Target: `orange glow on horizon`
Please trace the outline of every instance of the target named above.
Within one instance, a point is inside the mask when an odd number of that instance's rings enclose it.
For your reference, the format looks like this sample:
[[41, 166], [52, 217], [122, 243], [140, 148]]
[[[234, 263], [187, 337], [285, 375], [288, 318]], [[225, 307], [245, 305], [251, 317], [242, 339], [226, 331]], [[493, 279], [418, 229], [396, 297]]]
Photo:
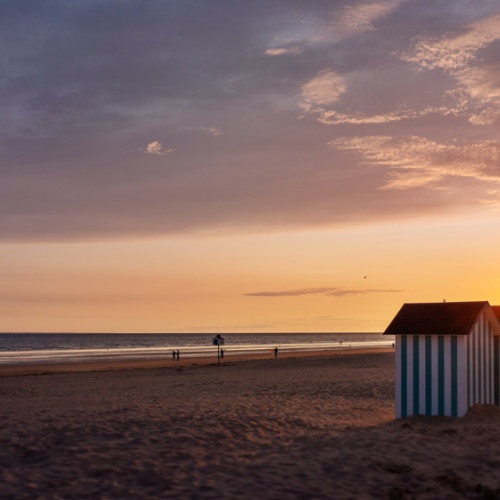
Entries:
[[[422, 222], [404, 227], [397, 225], [338, 230], [226, 238], [161, 239], [126, 242], [20, 245], [1, 246], [2, 262], [9, 262], [2, 268], [4, 297], [0, 307], [2, 331], [177, 332], [382, 331], [403, 302], [423, 301], [488, 300], [493, 304], [500, 303], [500, 274], [495, 274], [495, 263], [500, 237], [493, 221], [478, 223], [431, 224]], [[488, 245], [478, 245], [478, 241], [488, 241]]]

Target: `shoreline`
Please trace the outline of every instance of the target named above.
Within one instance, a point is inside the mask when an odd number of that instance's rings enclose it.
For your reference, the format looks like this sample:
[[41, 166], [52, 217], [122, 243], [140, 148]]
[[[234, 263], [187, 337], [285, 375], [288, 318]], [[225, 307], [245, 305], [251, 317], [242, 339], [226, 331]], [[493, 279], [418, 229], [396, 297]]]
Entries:
[[[138, 360], [132, 359], [124, 360], [81, 362], [65, 363], [4, 365], [0, 366], [0, 377], [11, 376], [39, 375], [61, 373], [79, 373], [105, 371], [118, 371], [148, 369], [165, 368], [178, 369], [193, 366], [217, 365], [217, 356], [194, 357], [184, 356], [179, 361], [168, 358], [162, 359], [146, 359]], [[378, 353], [385, 353], [394, 352], [393, 348], [368, 348], [352, 349], [347, 348], [343, 349], [329, 349], [321, 351], [299, 351], [279, 352], [277, 359], [303, 358], [333, 356], [341, 356], [357, 354]], [[262, 360], [274, 360], [274, 356], [267, 353], [255, 353], [251, 354], [228, 355], [220, 360], [220, 365], [228, 365], [247, 361]]]

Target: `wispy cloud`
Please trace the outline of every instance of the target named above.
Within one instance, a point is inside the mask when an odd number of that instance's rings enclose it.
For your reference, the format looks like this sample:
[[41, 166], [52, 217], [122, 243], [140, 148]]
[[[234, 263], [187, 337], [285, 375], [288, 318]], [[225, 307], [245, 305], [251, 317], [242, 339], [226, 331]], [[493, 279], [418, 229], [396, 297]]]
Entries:
[[308, 295], [324, 295], [338, 297], [353, 295], [380, 293], [398, 293], [403, 291], [401, 290], [385, 289], [352, 289], [336, 287], [320, 287], [318, 288], [312, 288], [298, 289], [279, 291], [267, 291], [248, 293], [244, 294], [247, 296], [258, 297], [292, 297]]
[[403, 0], [389, 0], [377, 2], [361, 3], [353, 5], [347, 5], [334, 15], [332, 20], [328, 24], [325, 32], [330, 38], [333, 37], [340, 39], [375, 30], [375, 23], [393, 12], [399, 7]]
[[334, 71], [328, 70], [323, 70], [317, 74], [314, 78], [302, 86], [302, 97], [301, 106], [304, 110], [309, 111], [322, 110], [321, 106], [327, 105], [331, 105], [337, 102], [347, 89], [347, 85], [345, 79], [340, 75]]
[[480, 20], [465, 26], [462, 30], [452, 33], [447, 33], [439, 37], [427, 37], [417, 38], [410, 49], [399, 53], [401, 59], [415, 64], [420, 70], [427, 70], [440, 69], [455, 79], [459, 86], [462, 104], [471, 106], [469, 121], [475, 125], [487, 125], [492, 123], [500, 117], [500, 102], [499, 71], [497, 61], [488, 62], [479, 58], [479, 52], [500, 39], [500, 13]]
[[[401, 107], [389, 112], [376, 114], [355, 110], [347, 112], [340, 110], [341, 98], [347, 93], [349, 82], [348, 77], [325, 69], [302, 87], [302, 97], [299, 106], [322, 123], [328, 125], [373, 125], [420, 119], [434, 115], [447, 116], [465, 116], [472, 125], [489, 125], [500, 118], [500, 72], [496, 59], [489, 61], [479, 57], [480, 51], [500, 39], [500, 13], [470, 24], [457, 31], [439, 36], [415, 38], [409, 49], [392, 53], [401, 60], [414, 64], [420, 71], [429, 70], [441, 70], [455, 81], [453, 88], [447, 89], [441, 97], [446, 104], [421, 108]], [[348, 32], [354, 34], [356, 30], [367, 31], [373, 21], [393, 11], [402, 2], [384, 2], [378, 4], [347, 6], [338, 14], [334, 23], [336, 33]], [[321, 100], [309, 95], [317, 85], [322, 89]], [[333, 81], [333, 75], [336, 83], [342, 82], [342, 87], [327, 86], [328, 80]]]
[[488, 206], [492, 211], [500, 211], [500, 189], [487, 189], [486, 194], [491, 198], [480, 200], [483, 204]]
[[364, 137], [346, 137], [333, 140], [328, 144], [333, 148], [352, 151], [361, 157], [364, 162], [368, 164], [389, 167], [390, 180], [384, 187], [388, 189], [402, 189], [434, 184], [448, 176], [472, 178], [483, 181], [495, 183], [500, 183], [500, 173], [498, 166], [500, 159], [500, 142], [493, 140], [452, 142], [447, 144], [439, 143], [423, 137], [413, 136], [399, 138], [386, 136], [368, 136]]
[[452, 73], [458, 72], [476, 60], [478, 51], [500, 38], [500, 13], [475, 22], [468, 25], [457, 33], [448, 33], [440, 37], [426, 37], [416, 39], [411, 49], [400, 54], [402, 59], [416, 64], [423, 69], [431, 69], [440, 68]]
[[222, 135], [222, 131], [219, 129], [215, 127], [201, 127], [202, 130], [206, 131], [211, 134], [211, 135], [216, 136]]
[[370, 125], [385, 124], [407, 120], [413, 120], [433, 115], [439, 115], [443, 116], [452, 115], [459, 115], [459, 108], [450, 108], [442, 106], [443, 107], [430, 107], [420, 110], [402, 108], [392, 112], [372, 115], [360, 112], [355, 112], [351, 114], [343, 113], [333, 110], [329, 110], [319, 107], [315, 109], [310, 108], [309, 111], [316, 115], [318, 121], [326, 125], [338, 125], [342, 124], [361, 125]]
[[169, 154], [175, 151], [175, 148], [169, 148], [165, 149], [159, 141], [154, 141], [150, 143], [149, 143], [146, 148], [142, 151], [147, 154], [158, 155], [164, 155]]
[[293, 46], [289, 47], [271, 48], [265, 51], [265, 54], [271, 56], [292, 55], [298, 55], [302, 53], [302, 48], [297, 46]]
[[363, 33], [375, 31], [377, 22], [396, 10], [406, 0], [384, 0], [376, 2], [361, 2], [354, 5], [347, 5], [341, 8], [334, 7], [329, 14], [321, 18], [316, 17], [303, 19], [298, 23], [292, 23], [283, 30], [279, 35], [275, 36], [264, 54], [270, 56], [301, 55], [306, 47], [321, 46], [325, 44], [334, 44]]
[[303, 46], [322, 45], [326, 43], [336, 43], [351, 37], [376, 30], [376, 23], [395, 11], [406, 0], [382, 0], [373, 2], [361, 2], [344, 6], [340, 8], [333, 6], [330, 11], [321, 17], [305, 17], [297, 23], [292, 23], [284, 29], [275, 37], [269, 50], [277, 50], [291, 48], [295, 50]]
[[444, 116], [461, 114], [462, 110], [459, 105], [451, 106], [428, 106], [422, 109], [413, 109], [409, 107], [401, 107], [391, 112], [376, 114], [371, 114], [360, 111], [353, 111], [349, 113], [338, 111], [337, 106], [349, 89], [348, 80], [345, 76], [329, 69], [321, 70], [313, 79], [303, 85], [301, 89], [301, 99], [298, 104], [308, 115], [313, 116], [320, 122], [326, 125], [339, 125], [343, 124], [358, 125], [374, 125], [385, 124], [407, 120], [414, 120], [434, 115]]
[[183, 128], [186, 130], [191, 130], [196, 131], [196, 130], [207, 133], [213, 136], [219, 136], [223, 134], [222, 130], [216, 127], [198, 126], [187, 126]]

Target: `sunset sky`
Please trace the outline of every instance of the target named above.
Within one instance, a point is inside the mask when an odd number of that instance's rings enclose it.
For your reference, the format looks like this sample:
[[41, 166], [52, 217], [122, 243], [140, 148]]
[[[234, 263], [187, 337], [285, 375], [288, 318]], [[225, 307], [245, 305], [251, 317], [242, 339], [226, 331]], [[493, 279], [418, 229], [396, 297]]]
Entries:
[[381, 1], [291, 0], [85, 0], [3, 0], [0, 5], [0, 332], [164, 332], [383, 331], [404, 302], [480, 300], [500, 305], [500, 6], [498, 0], [385, 0]]

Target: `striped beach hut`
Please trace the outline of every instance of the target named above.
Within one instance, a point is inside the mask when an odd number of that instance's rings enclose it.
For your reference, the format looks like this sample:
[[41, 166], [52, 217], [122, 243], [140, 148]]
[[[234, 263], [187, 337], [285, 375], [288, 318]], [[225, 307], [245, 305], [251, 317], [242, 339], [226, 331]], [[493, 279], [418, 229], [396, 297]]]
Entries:
[[500, 405], [500, 306], [492, 306], [486, 301], [476, 302], [453, 302], [404, 304], [384, 333], [396, 336], [396, 418], [417, 414], [430, 415], [462, 416], [476, 403]]

